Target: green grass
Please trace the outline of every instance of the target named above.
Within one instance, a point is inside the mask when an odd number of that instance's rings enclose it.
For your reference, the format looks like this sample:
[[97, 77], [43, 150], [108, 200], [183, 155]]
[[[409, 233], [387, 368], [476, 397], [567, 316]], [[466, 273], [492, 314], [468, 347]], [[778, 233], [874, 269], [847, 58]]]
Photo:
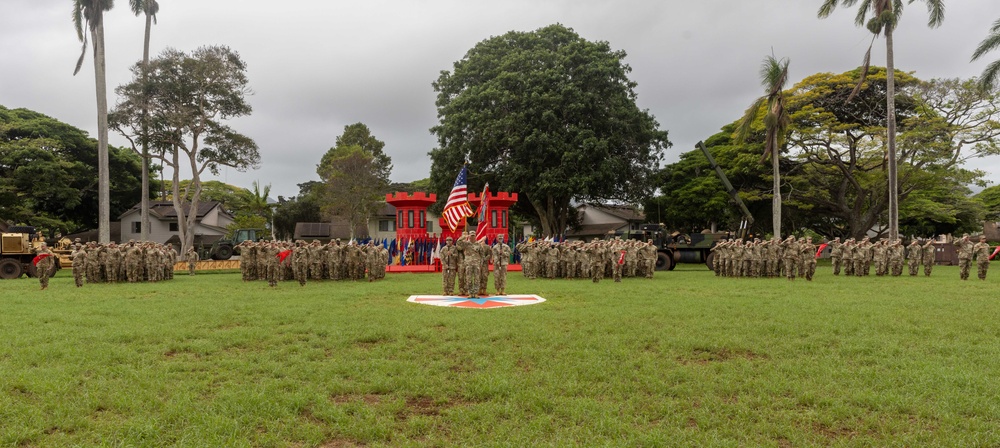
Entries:
[[424, 274], [391, 274], [382, 282], [283, 283], [273, 289], [261, 282], [241, 283], [238, 273], [204, 274], [156, 284], [73, 286], [68, 271], [59, 272], [46, 292], [32, 279], [0, 280], [0, 446], [645, 446], [997, 446], [1000, 442], [1000, 277], [962, 282], [955, 267], [937, 267], [932, 277], [836, 278], [822, 265], [815, 281], [717, 278], [700, 266], [682, 266], [648, 280], [603, 281], [527, 280], [512, 272], [507, 291], [545, 296], [544, 304], [491, 310], [453, 309], [407, 303], [409, 294], [440, 292], [440, 276]]

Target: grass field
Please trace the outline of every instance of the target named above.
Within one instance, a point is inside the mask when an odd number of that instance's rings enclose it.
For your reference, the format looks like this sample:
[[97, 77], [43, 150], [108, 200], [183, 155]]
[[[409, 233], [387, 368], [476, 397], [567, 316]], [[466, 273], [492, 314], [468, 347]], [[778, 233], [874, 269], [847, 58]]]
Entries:
[[406, 303], [408, 295], [440, 293], [440, 276], [425, 274], [392, 274], [379, 283], [284, 283], [271, 290], [265, 283], [242, 283], [238, 273], [179, 275], [173, 281], [155, 284], [73, 286], [69, 272], [61, 271], [45, 292], [31, 279], [0, 281], [0, 446], [570, 446], [1000, 446], [1000, 272], [987, 281], [959, 281], [956, 267], [937, 267], [932, 277], [835, 277], [822, 264], [815, 280], [716, 278], [702, 266], [681, 266], [652, 280], [626, 279], [623, 283], [510, 278], [508, 293], [535, 293], [548, 300], [540, 305], [485, 310], [445, 308]]

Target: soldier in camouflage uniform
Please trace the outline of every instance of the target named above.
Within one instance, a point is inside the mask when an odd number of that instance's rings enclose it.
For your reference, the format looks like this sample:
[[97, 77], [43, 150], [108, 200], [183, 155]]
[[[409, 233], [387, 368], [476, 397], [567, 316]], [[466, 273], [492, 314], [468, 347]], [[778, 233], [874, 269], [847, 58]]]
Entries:
[[454, 292], [454, 287], [458, 266], [457, 248], [455, 247], [453, 237], [446, 237], [446, 244], [442, 248], [440, 252], [440, 257], [442, 265], [442, 283], [444, 295], [452, 295]]
[[907, 255], [909, 275], [912, 276], [917, 276], [922, 257], [922, 249], [918, 241], [915, 237], [907, 247]]
[[[196, 267], [197, 263], [200, 259], [200, 257], [193, 247], [187, 250], [185, 254], [186, 261], [188, 266], [189, 276], [194, 276], [196, 271]], [[242, 268], [243, 263], [241, 263]]]
[[462, 295], [476, 295], [479, 291], [480, 272], [482, 259], [477, 243], [473, 241], [474, 237], [470, 231], [469, 233], [460, 237], [457, 243], [458, 250], [464, 255], [464, 266], [459, 268], [465, 271], [466, 288], [467, 294]]
[[511, 249], [504, 241], [504, 235], [498, 235], [495, 243], [492, 249], [492, 256], [494, 267], [494, 286], [498, 295], [505, 295], [507, 269], [511, 253]]
[[304, 241], [298, 240], [295, 245], [290, 256], [295, 280], [302, 286], [304, 286], [309, 278], [309, 269], [310, 263], [309, 259], [310, 255], [309, 250]]
[[961, 280], [967, 280], [968, 278], [972, 260], [974, 243], [970, 241], [968, 234], [964, 234], [962, 238], [954, 241], [954, 245], [956, 246], [959, 260], [960, 276]]
[[86, 259], [87, 253], [80, 244], [76, 244], [71, 255], [73, 266], [72, 270], [76, 287], [82, 287], [84, 282]]
[[991, 251], [991, 247], [987, 242], [986, 235], [981, 235], [978, 242], [973, 247], [974, 256], [977, 266], [977, 275], [980, 280], [986, 280], [987, 272], [989, 266]]
[[831, 256], [831, 261], [834, 275], [839, 276], [842, 266], [843, 249], [843, 245], [841, 242], [840, 237], [837, 237], [829, 244], [831, 248], [830, 254]]
[[793, 236], [789, 236], [782, 244], [783, 254], [783, 261], [785, 269], [785, 275], [788, 280], [795, 280], [796, 270], [799, 266], [799, 257], [800, 253], [798, 249], [798, 245]]
[[899, 276], [902, 274], [904, 258], [904, 247], [901, 239], [897, 238], [889, 248], [889, 268], [892, 276]]
[[49, 280], [52, 270], [55, 265], [56, 256], [50, 251], [45, 243], [40, 243], [36, 257], [41, 257], [35, 265], [36, 271], [39, 279], [41, 290], [46, 290], [49, 284]]
[[930, 238], [922, 247], [923, 252], [922, 257], [922, 263], [924, 267], [924, 272], [925, 276], [930, 276], [934, 265], [936, 261], [936, 248], [934, 244], [933, 238]]

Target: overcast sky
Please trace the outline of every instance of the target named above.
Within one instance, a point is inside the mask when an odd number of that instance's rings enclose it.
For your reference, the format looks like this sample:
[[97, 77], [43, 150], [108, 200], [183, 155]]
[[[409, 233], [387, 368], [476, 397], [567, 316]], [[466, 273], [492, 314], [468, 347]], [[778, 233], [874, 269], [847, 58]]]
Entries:
[[[152, 28], [151, 55], [170, 47], [189, 52], [203, 45], [226, 45], [239, 52], [248, 66], [253, 114], [230, 123], [235, 129], [257, 140], [262, 158], [261, 169], [243, 173], [225, 169], [217, 180], [248, 188], [254, 180], [272, 185], [272, 197], [298, 195], [298, 183], [319, 179], [314, 168], [347, 124], [362, 122], [382, 141], [394, 165], [391, 180], [405, 183], [429, 176], [430, 160], [426, 153], [437, 145], [429, 130], [437, 121], [432, 82], [481, 40], [511, 31], [531, 31], [560, 22], [590, 41], [608, 41], [614, 50], [625, 50], [637, 89], [639, 107], [651, 111], [674, 144], [665, 154], [668, 163], [737, 118], [762, 91], [757, 70], [767, 54], [790, 58], [790, 86], [817, 72], [841, 73], [859, 66], [872, 34], [853, 24], [856, 8], [838, 9], [826, 20], [815, 17], [822, 0], [530, 0], [481, 1], [477, 0], [340, 1], [334, 0], [160, 0], [158, 23]], [[72, 0], [0, 0], [0, 106], [33, 109], [96, 135], [96, 109], [92, 55], [88, 55], [80, 75], [71, 75], [81, 48], [71, 21]], [[895, 67], [924, 79], [977, 76], [989, 61], [1000, 59], [1000, 51], [972, 64], [969, 56], [1000, 15], [998, 0], [949, 0], [943, 26], [930, 30], [924, 2], [909, 4], [895, 34]], [[119, 0], [105, 19], [109, 106], [117, 104], [114, 88], [131, 80], [130, 66], [141, 59], [144, 20], [131, 14], [126, 0]], [[1000, 159], [981, 162], [994, 182], [1000, 181]], [[884, 40], [877, 41], [872, 56], [874, 65], [885, 64]], [[111, 144], [126, 146], [126, 140], [112, 132]]]

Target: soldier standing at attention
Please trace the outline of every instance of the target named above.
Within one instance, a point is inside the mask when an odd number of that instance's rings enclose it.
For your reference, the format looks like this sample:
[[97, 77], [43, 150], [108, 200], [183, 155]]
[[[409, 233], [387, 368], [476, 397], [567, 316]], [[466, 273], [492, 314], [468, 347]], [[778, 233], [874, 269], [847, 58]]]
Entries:
[[917, 276], [922, 257], [922, 248], [917, 239], [913, 239], [907, 247], [907, 255], [909, 275], [912, 276]]
[[193, 247], [191, 247], [186, 251], [185, 255], [188, 266], [189, 276], [195, 276], [195, 268], [197, 263], [200, 259], [200, 257]]
[[989, 258], [991, 254], [991, 246], [987, 243], [985, 235], [981, 235], [978, 242], [973, 247], [973, 251], [976, 263], [977, 263], [977, 272], [979, 280], [985, 280], [990, 261]]
[[72, 269], [76, 286], [79, 287], [83, 287], [85, 273], [86, 259], [86, 251], [84, 251], [81, 244], [76, 244], [71, 255], [73, 265]]
[[968, 234], [964, 234], [961, 239], [954, 241], [954, 246], [956, 246], [958, 254], [961, 280], [968, 280], [973, 254], [973, 249], [974, 245], [970, 240]]
[[925, 276], [930, 276], [934, 265], [936, 261], [936, 248], [934, 244], [933, 238], [930, 238], [922, 247], [923, 252], [922, 257], [922, 261], [924, 268], [924, 272]]
[[504, 235], [498, 235], [495, 244], [492, 249], [492, 255], [494, 267], [494, 284], [498, 295], [506, 295], [505, 291], [506, 283], [507, 269], [511, 253], [511, 249], [504, 241]]
[[51, 270], [55, 263], [55, 257], [44, 242], [39, 245], [38, 254], [35, 258], [35, 265], [40, 282], [41, 290], [44, 290], [48, 287]]
[[453, 237], [447, 237], [445, 246], [441, 248], [440, 257], [442, 264], [443, 295], [452, 295], [454, 292], [454, 287], [458, 265], [458, 258], [454, 244]]

